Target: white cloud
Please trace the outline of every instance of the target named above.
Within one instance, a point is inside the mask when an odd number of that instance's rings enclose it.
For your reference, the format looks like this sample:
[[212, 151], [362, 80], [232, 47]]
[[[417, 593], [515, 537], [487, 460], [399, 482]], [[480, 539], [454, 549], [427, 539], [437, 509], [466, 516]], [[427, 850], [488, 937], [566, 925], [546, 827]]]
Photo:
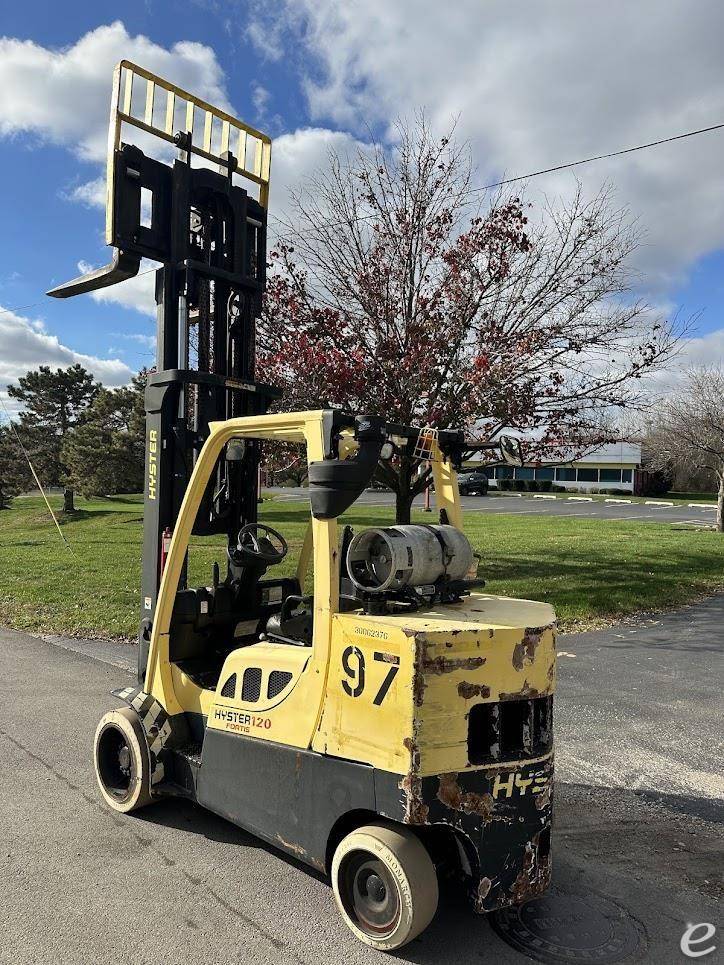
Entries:
[[258, 115], [264, 115], [271, 100], [271, 94], [267, 89], [257, 82], [252, 82], [251, 88], [252, 94], [252, 102]]
[[[396, 117], [424, 107], [440, 131], [459, 115], [458, 133], [471, 141], [482, 183], [625, 147], [719, 122], [724, 119], [724, 71], [720, 43], [724, 32], [724, 5], [712, 0], [697, 3], [617, 0], [596, 4], [554, 0], [533, 4], [512, 4], [504, 0], [462, 0], [445, 6], [430, 0], [368, 0], [363, 4], [342, 4], [335, 0], [272, 0], [256, 10], [250, 38], [272, 38], [273, 51], [285, 43], [290, 54], [302, 48], [307, 64], [313, 64], [303, 79], [312, 117], [362, 132], [368, 123], [389, 127]], [[699, 256], [724, 244], [724, 133], [715, 133], [575, 169], [590, 190], [611, 180], [621, 203], [630, 205], [648, 236], [637, 262], [651, 285], [669, 286]], [[530, 193], [569, 191], [574, 177], [569, 172], [531, 181]]]
[[687, 370], [692, 367], [705, 367], [724, 363], [724, 328], [720, 328], [704, 335], [690, 338], [683, 344], [681, 352], [668, 369], [659, 373], [655, 377], [650, 377], [651, 389], [655, 395], [664, 394], [680, 387]]
[[259, 15], [263, 7], [259, 3], [252, 5], [255, 13], [245, 30], [245, 37], [251, 41], [258, 51], [265, 59], [275, 62], [280, 60], [284, 54], [284, 49], [282, 39], [283, 23], [274, 24], [271, 20], [263, 20]]
[[105, 208], [106, 200], [106, 178], [103, 176], [81, 184], [62, 194], [65, 199], [79, 202], [91, 208]]
[[270, 197], [271, 227], [273, 232], [274, 227], [273, 220], [275, 215], [281, 218], [285, 216], [289, 192], [298, 190], [311, 175], [318, 172], [325, 165], [330, 149], [341, 155], [365, 148], [364, 144], [348, 134], [318, 127], [300, 128], [292, 133], [282, 135], [274, 140], [272, 152], [272, 176]]
[[[139, 312], [144, 315], [155, 317], [156, 313], [155, 298], [155, 271], [159, 266], [144, 260], [140, 266], [139, 275], [106, 288], [102, 288], [89, 293], [91, 298], [99, 304], [113, 304]], [[81, 275], [94, 271], [97, 267], [81, 260], [78, 264], [78, 270]]]
[[117, 61], [125, 58], [138, 63], [221, 107], [229, 107], [224, 85], [224, 74], [211, 47], [183, 40], [166, 49], [142, 35], [131, 36], [120, 21], [87, 32], [74, 45], [56, 51], [27, 40], [0, 37], [0, 88], [4, 95], [0, 103], [0, 135], [35, 134], [54, 143], [67, 146], [85, 160], [102, 161], [106, 156], [108, 116], [112, 70]]
[[113, 358], [105, 359], [79, 352], [63, 344], [57, 337], [46, 332], [44, 323], [39, 319], [32, 320], [0, 306], [0, 344], [4, 348], [0, 360], [0, 395], [9, 411], [17, 410], [13, 400], [8, 400], [5, 390], [8, 383], [15, 381], [29, 370], [44, 365], [63, 368], [78, 363], [88, 370], [107, 386], [118, 386], [128, 383], [134, 372], [123, 362]]
[[136, 342], [145, 347], [151, 349], [155, 349], [156, 343], [156, 336], [139, 333], [126, 333], [114, 332], [110, 335], [117, 337]]

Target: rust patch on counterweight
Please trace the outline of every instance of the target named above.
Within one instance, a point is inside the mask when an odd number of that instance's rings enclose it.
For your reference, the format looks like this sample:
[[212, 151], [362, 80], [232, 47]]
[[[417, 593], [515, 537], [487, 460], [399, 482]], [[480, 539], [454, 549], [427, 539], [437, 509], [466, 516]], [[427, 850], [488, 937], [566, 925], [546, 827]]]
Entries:
[[457, 779], [458, 775], [454, 772], [438, 775], [439, 787], [437, 797], [444, 805], [452, 810], [468, 814], [475, 814], [481, 817], [485, 823], [489, 823], [493, 818], [494, 800], [490, 793], [483, 794], [462, 791]]
[[511, 692], [501, 692], [499, 696], [500, 701], [516, 700], [523, 699], [533, 699], [542, 696], [541, 692], [538, 689], [531, 687], [526, 679], [519, 691]]
[[458, 685], [458, 695], [467, 700], [477, 696], [488, 698], [491, 692], [489, 687], [483, 684], [476, 684], [466, 681], [461, 681]]
[[422, 780], [419, 775], [420, 761], [420, 754], [418, 746], [413, 738], [408, 737], [403, 740], [403, 744], [410, 754], [410, 767], [408, 772], [399, 783], [398, 788], [403, 791], [404, 798], [405, 812], [403, 820], [404, 824], [423, 825], [428, 823], [429, 807], [424, 803], [422, 795]]
[[537, 834], [526, 845], [522, 869], [512, 886], [510, 893], [510, 903], [516, 905], [521, 904], [544, 893], [550, 884], [551, 872], [551, 859], [549, 854], [542, 859], [539, 854], [539, 835]]
[[518, 671], [522, 671], [526, 664], [533, 664], [536, 650], [541, 641], [543, 634], [552, 628], [552, 625], [542, 627], [525, 629], [523, 639], [514, 647], [512, 655], [512, 665]]
[[485, 657], [450, 658], [441, 655], [430, 659], [423, 659], [422, 666], [423, 670], [427, 673], [438, 675], [449, 673], [459, 670], [475, 670], [482, 666], [486, 661]]

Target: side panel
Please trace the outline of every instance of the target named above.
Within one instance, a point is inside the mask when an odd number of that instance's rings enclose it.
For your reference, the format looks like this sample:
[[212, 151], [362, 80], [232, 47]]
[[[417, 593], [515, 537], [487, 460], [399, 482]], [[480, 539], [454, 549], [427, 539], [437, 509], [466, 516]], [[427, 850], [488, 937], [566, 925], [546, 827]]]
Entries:
[[337, 820], [351, 810], [375, 810], [373, 768], [220, 730], [207, 729], [197, 785], [197, 796], [200, 804], [324, 872], [328, 836]]
[[413, 731], [413, 639], [391, 620], [352, 614], [338, 614], [333, 617], [333, 627], [326, 695], [320, 727], [313, 741], [314, 750], [359, 761], [404, 774], [409, 768], [409, 739]]
[[208, 718], [208, 728], [251, 736], [261, 741], [282, 743], [295, 747], [308, 748], [316, 720], [321, 684], [320, 676], [313, 664], [312, 648], [279, 643], [261, 642], [234, 650], [225, 661]]

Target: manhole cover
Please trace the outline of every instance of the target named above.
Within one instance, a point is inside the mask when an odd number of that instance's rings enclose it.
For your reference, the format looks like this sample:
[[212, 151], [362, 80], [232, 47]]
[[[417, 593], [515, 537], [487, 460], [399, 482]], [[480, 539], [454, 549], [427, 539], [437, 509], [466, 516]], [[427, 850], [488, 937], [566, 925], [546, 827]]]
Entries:
[[553, 891], [543, 897], [530, 901], [520, 906], [502, 910], [491, 916], [493, 929], [509, 944], [532, 959], [546, 963], [616, 963], [625, 959], [637, 949], [639, 942], [639, 932], [634, 922], [614, 903], [598, 896], [584, 898]]

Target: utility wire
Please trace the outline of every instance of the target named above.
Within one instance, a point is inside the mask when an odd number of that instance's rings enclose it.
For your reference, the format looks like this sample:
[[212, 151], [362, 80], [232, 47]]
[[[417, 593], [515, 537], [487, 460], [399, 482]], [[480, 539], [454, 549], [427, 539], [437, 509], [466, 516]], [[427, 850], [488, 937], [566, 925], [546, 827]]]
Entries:
[[538, 170], [526, 175], [517, 176], [499, 181], [479, 188], [471, 189], [469, 193], [480, 193], [489, 189], [550, 173], [605, 159], [616, 157], [702, 134], [724, 129], [724, 122], [708, 127], [668, 137], [654, 141], [604, 154], [594, 156], [576, 161], [568, 162], [544, 169]]
[[[45, 299], [21, 306], [10, 308], [0, 309], [0, 315], [4, 315], [15, 314], [16, 312], [23, 311], [33, 308], [45, 303]], [[138, 273], [135, 277], [139, 278], [158, 270], [158, 266], [155, 266]]]
[[71, 555], [75, 556], [73, 549], [63, 533], [56, 516], [50, 504], [46, 494], [33, 465], [29, 455], [19, 435], [16, 427], [12, 420], [3, 400], [0, 395], [0, 403], [8, 419], [10, 426], [21, 449], [29, 465], [31, 472], [48, 508], [59, 534], [67, 549], [70, 551]]
[[[611, 152], [560, 164], [521, 175], [503, 179], [465, 192], [469, 195], [476, 195], [496, 187], [499, 187], [602, 160], [617, 157], [696, 136], [724, 129], [724, 123], [717, 124]], [[10, 314], [38, 306], [43, 303], [40, 301], [15, 308], [0, 310], [0, 315]], [[268, 212], [267, 218], [288, 230], [296, 231], [292, 226], [276, 215]], [[321, 227], [332, 227], [346, 225], [348, 221], [323, 220], [316, 223]], [[376, 213], [352, 219], [355, 223], [372, 220], [378, 217]], [[134, 276], [138, 278], [156, 271], [157, 267], [152, 267]], [[465, 204], [474, 203], [468, 200]]]
[[[526, 180], [546, 174], [568, 169], [601, 160], [620, 156], [632, 153], [695, 136], [719, 130], [724, 129], [724, 123], [719, 123], [711, 126], [675, 135], [638, 145], [574, 161], [562, 163], [551, 167], [534, 171], [526, 174], [500, 180], [478, 188], [473, 188], [464, 193], [470, 195], [476, 195], [496, 187]], [[348, 221], [322, 221], [317, 222], [320, 227], [329, 227], [342, 226], [349, 223]], [[277, 222], [283, 227], [289, 230], [296, 231], [293, 227], [278, 217], [270, 214], [269, 218]], [[371, 214], [352, 219], [356, 222], [368, 221], [377, 218], [378, 214]], [[463, 204], [471, 204], [473, 201], [467, 201]]]

